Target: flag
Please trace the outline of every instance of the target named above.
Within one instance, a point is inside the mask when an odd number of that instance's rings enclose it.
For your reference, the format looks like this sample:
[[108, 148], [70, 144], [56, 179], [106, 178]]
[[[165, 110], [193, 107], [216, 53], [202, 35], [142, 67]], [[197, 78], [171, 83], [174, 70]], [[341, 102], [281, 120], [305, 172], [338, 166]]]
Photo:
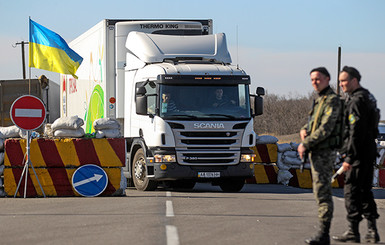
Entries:
[[70, 48], [62, 37], [56, 33], [35, 22], [30, 19], [29, 26], [29, 67], [34, 67], [40, 69], [51, 71], [63, 74], [71, 74], [73, 77], [78, 78], [75, 74], [78, 68], [82, 62], [83, 58]]

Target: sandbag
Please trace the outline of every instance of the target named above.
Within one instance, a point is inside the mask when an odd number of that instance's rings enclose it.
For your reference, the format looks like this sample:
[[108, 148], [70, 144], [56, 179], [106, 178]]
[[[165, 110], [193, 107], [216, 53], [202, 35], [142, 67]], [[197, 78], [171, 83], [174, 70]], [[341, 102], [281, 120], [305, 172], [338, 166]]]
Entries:
[[266, 135], [261, 135], [263, 136], [259, 136], [256, 141], [256, 144], [274, 144], [278, 142], [278, 138], [274, 137], [276, 136]]
[[0, 175], [3, 175], [4, 170], [5, 166], [3, 163], [0, 165]]
[[54, 131], [54, 136], [57, 137], [68, 137], [79, 138], [84, 136], [85, 134], [84, 130], [83, 128], [79, 128], [77, 129], [59, 129]]
[[285, 151], [284, 153], [283, 151], [283, 155], [284, 159], [286, 157], [294, 158], [298, 158], [298, 152], [296, 151]]
[[11, 138], [20, 138], [20, 130], [17, 126], [13, 125], [14, 126], [4, 127], [0, 127], [0, 138], [4, 139]]
[[277, 178], [277, 182], [287, 186], [288, 185], [290, 180], [293, 176], [288, 170], [278, 170]]
[[124, 196], [126, 195], [125, 191], [127, 187], [127, 179], [124, 175], [123, 170], [123, 168], [121, 168], [121, 175], [120, 188], [117, 190], [116, 191], [113, 195], [116, 196]]
[[0, 138], [0, 151], [3, 151], [4, 149], [4, 143], [5, 139]]
[[121, 137], [120, 130], [118, 129], [105, 129], [101, 130], [97, 130], [95, 136], [95, 138], [117, 138]]
[[[4, 164], [4, 152], [0, 152], [0, 165]], [[1, 174], [0, 173], [0, 175], [1, 175]]]
[[291, 148], [296, 151], [297, 151], [299, 144], [300, 143], [290, 142]]
[[55, 131], [61, 129], [77, 129], [81, 127], [84, 123], [83, 119], [82, 119], [77, 116], [73, 116], [69, 117], [63, 117], [56, 119], [52, 125], [51, 126], [52, 130]]
[[45, 124], [44, 131], [44, 136], [47, 137], [53, 137], [54, 135], [52, 128], [52, 124], [47, 124], [49, 123]]
[[281, 144], [277, 144], [277, 148], [278, 152], [283, 152], [292, 150], [291, 145], [288, 143], [285, 143]]
[[93, 124], [93, 128], [96, 130], [107, 129], [120, 129], [120, 125], [118, 121], [116, 119], [110, 118], [99, 118], [101, 119], [96, 119]]
[[283, 161], [285, 161], [283, 162], [289, 165], [301, 165], [302, 163], [300, 159], [296, 157], [284, 157]]
[[291, 166], [286, 164], [283, 160], [283, 153], [278, 152], [277, 155], [277, 160], [276, 164], [279, 170], [289, 170]]

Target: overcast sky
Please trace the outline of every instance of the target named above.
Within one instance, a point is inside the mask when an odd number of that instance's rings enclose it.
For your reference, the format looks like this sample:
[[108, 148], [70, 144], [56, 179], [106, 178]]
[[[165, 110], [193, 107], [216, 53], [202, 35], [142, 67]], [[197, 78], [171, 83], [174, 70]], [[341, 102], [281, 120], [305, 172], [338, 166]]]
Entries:
[[[0, 80], [22, 78], [21, 48], [11, 46], [20, 41], [28, 41], [28, 17], [57, 33], [69, 42], [103, 19], [212, 19], [214, 24], [214, 33], [225, 32], [234, 64], [238, 63], [251, 77], [253, 90], [258, 86], [262, 86], [270, 93], [291, 96], [307, 95], [312, 89], [308, 73], [313, 67], [323, 66], [327, 67], [332, 76], [332, 84], [337, 83], [337, 56], [338, 46], [342, 47], [342, 65], [355, 66], [362, 74], [362, 85], [370, 90], [378, 100], [378, 105], [382, 111], [382, 119], [385, 119], [385, 79], [384, 75], [385, 69], [385, 0], [264, 0], [227, 1], [223, 0], [203, 0], [185, 1], [181, 0], [161, 1], [148, 0], [78, 1], [68, 0], [63, 2], [39, 0], [32, 1], [20, 0], [12, 1], [0, 0], [0, 19], [2, 24], [0, 34]], [[58, 74], [32, 68], [31, 78], [44, 74], [50, 79], [58, 82]], [[28, 57], [26, 62], [28, 67]]]

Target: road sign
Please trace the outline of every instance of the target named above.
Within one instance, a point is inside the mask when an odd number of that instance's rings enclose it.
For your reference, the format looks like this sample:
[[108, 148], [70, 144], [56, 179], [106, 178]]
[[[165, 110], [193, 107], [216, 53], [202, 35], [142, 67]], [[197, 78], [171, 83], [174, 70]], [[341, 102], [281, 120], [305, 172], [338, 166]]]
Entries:
[[25, 95], [16, 99], [13, 103], [11, 107], [10, 113], [12, 122], [18, 127], [25, 130], [33, 130], [38, 128], [42, 125], [45, 120], [46, 114], [46, 110], [44, 105], [42, 101], [38, 98], [34, 96], [29, 95]]
[[87, 164], [80, 167], [75, 171], [72, 177], [72, 185], [76, 192], [83, 196], [91, 197], [92, 196], [98, 196], [104, 191], [107, 186], [108, 182], [108, 177], [104, 170], [100, 167], [96, 165], [91, 164]]

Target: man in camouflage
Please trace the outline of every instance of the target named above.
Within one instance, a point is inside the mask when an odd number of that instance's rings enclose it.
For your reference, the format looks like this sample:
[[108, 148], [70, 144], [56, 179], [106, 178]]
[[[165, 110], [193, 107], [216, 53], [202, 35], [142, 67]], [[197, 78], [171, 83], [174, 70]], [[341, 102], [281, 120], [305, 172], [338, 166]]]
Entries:
[[349, 95], [345, 103], [346, 106], [344, 116], [345, 123], [344, 138], [344, 145], [341, 152], [345, 156], [343, 166], [345, 173], [345, 181], [344, 190], [345, 204], [347, 212], [347, 219], [349, 223], [349, 227], [347, 231], [340, 236], [333, 236], [333, 239], [342, 242], [360, 242], [359, 223], [363, 216], [367, 219], [368, 231], [365, 237], [365, 241], [369, 243], [377, 243], [380, 239], [376, 225], [376, 220], [379, 216], [376, 204], [373, 197], [372, 187], [374, 164], [377, 153], [377, 148], [375, 140], [378, 134], [378, 122], [380, 117], [375, 97], [369, 91], [360, 85], [361, 76], [356, 68], [345, 66], [339, 75], [340, 85], [344, 91]]
[[298, 147], [298, 151], [301, 158], [304, 158], [307, 153], [311, 164], [312, 177], [313, 181], [313, 192], [318, 205], [318, 216], [320, 224], [319, 230], [315, 236], [304, 241], [308, 244], [330, 244], [330, 238], [329, 233], [333, 212], [333, 207], [331, 181], [334, 165], [336, 158], [336, 149], [340, 146], [342, 141], [341, 137], [342, 119], [341, 113], [342, 105], [340, 98], [334, 92], [329, 85], [330, 79], [330, 75], [326, 68], [319, 67], [311, 70], [310, 75], [313, 87], [318, 94], [318, 98], [316, 99], [312, 109], [309, 114], [309, 122], [300, 130], [301, 143]]

